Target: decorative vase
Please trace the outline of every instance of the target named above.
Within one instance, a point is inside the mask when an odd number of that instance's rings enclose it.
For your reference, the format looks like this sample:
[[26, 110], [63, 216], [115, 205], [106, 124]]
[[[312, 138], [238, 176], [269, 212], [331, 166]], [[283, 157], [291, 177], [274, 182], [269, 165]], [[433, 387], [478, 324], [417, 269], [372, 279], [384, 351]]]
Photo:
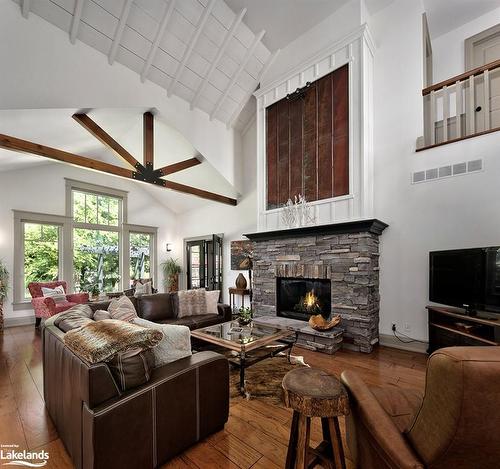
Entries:
[[167, 288], [168, 292], [177, 292], [179, 289], [179, 278], [178, 274], [173, 274], [175, 275], [170, 275], [168, 278], [168, 286]]
[[244, 326], [248, 325], [252, 322], [252, 318], [245, 318], [239, 317], [238, 320], [238, 322], [240, 326]]
[[241, 273], [240, 272], [236, 279], [235, 284], [238, 289], [246, 289], [247, 287], [247, 281], [243, 274]]

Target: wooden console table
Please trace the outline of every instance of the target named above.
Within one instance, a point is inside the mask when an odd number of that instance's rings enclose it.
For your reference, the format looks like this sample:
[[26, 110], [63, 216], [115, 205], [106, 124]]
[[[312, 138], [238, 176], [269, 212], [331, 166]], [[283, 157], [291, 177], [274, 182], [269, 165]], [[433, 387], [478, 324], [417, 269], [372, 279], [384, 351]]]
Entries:
[[464, 309], [448, 307], [432, 306], [427, 306], [428, 314], [429, 346], [428, 354], [440, 348], [452, 346], [459, 346], [500, 345], [500, 315], [495, 320], [496, 314], [485, 312], [478, 312], [478, 316], [472, 316], [466, 315]]
[[229, 294], [230, 304], [232, 308], [233, 312], [236, 305], [235, 302], [235, 297], [237, 296], [241, 296], [241, 306], [244, 307], [245, 305], [245, 296], [249, 296], [249, 302], [251, 307], [252, 295], [252, 290], [250, 289], [242, 289], [233, 287], [229, 287]]

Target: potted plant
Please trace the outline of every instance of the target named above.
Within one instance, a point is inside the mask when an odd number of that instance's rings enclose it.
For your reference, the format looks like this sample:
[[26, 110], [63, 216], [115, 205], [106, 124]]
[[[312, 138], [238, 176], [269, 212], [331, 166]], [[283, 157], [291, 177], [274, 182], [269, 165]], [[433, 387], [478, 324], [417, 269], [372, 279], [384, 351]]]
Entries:
[[251, 323], [253, 317], [253, 313], [252, 308], [248, 307], [241, 307], [240, 306], [239, 311], [238, 321], [241, 326], [243, 326], [247, 325]]
[[179, 290], [179, 274], [181, 273], [182, 269], [178, 259], [169, 258], [161, 264], [163, 272], [164, 280], [166, 287], [168, 292], [175, 292]]
[[89, 292], [91, 295], [92, 300], [98, 300], [99, 298], [100, 293], [99, 286], [96, 284], [90, 285]]
[[7, 297], [8, 289], [9, 273], [6, 267], [2, 261], [0, 261], [0, 331], [3, 330], [4, 323], [3, 316], [3, 303], [6, 297]]

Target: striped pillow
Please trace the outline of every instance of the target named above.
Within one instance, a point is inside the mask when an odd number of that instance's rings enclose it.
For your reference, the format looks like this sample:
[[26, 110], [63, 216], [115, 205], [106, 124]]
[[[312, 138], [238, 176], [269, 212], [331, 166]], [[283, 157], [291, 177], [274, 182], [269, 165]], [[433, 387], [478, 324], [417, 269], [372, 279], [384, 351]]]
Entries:
[[49, 297], [54, 299], [55, 303], [61, 303], [65, 301], [66, 301], [66, 295], [63, 286], [59, 285], [61, 286], [58, 286], [53, 289], [45, 287], [41, 288], [43, 296], [44, 297]]
[[112, 300], [108, 307], [108, 311], [112, 319], [123, 320], [121, 321], [132, 322], [138, 316], [134, 306], [131, 300], [126, 296], [122, 296]]

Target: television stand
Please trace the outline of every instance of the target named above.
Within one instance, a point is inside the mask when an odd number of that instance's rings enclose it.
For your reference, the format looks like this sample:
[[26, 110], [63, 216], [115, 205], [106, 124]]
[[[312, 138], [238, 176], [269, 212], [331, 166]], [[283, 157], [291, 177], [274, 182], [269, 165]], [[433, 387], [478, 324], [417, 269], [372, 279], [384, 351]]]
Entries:
[[448, 307], [434, 306], [430, 305], [426, 307], [428, 311], [429, 345], [427, 353], [431, 353], [439, 348], [453, 346], [471, 346], [500, 345], [500, 321], [486, 317], [487, 313], [478, 311], [476, 316], [471, 316], [467, 315], [464, 309]]

